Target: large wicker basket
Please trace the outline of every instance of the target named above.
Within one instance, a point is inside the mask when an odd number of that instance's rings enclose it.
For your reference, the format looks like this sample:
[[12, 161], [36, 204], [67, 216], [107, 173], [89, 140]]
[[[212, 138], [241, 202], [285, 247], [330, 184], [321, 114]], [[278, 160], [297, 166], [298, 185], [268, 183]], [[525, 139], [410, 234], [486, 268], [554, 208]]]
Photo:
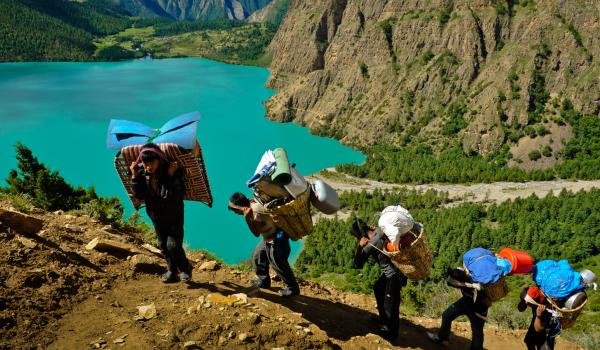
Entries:
[[[184, 184], [186, 191], [184, 199], [194, 201], [202, 202], [211, 207], [213, 200], [202, 152], [199, 143], [197, 142], [194, 150], [186, 150], [181, 148], [175, 144], [167, 143], [157, 144], [165, 154], [168, 160], [177, 162], [184, 172]], [[129, 168], [132, 162], [136, 161], [140, 152], [142, 145], [124, 147], [116, 156], [114, 160], [115, 167], [120, 178], [135, 208], [138, 209], [144, 203], [133, 196], [130, 171]]]
[[483, 289], [487, 297], [493, 302], [497, 301], [501, 299], [507, 295], [509, 291], [509, 288], [505, 278], [503, 277], [496, 282], [492, 284], [483, 285]]
[[421, 229], [419, 235], [416, 240], [412, 242], [411, 246], [399, 250], [394, 252], [388, 252], [393, 263], [396, 267], [412, 281], [420, 281], [430, 276], [432, 265], [432, 256], [429, 247], [428, 241], [424, 229]]
[[546, 297], [546, 298], [552, 306], [552, 308], [560, 313], [560, 319], [561, 329], [567, 329], [572, 327], [575, 323], [577, 318], [584, 308], [587, 303], [587, 299], [579, 306], [574, 309], [567, 309], [559, 307], [552, 298]]
[[310, 204], [309, 202], [310, 190], [308, 189], [296, 198], [282, 205], [266, 209], [267, 211], [272, 218], [277, 227], [282, 230], [294, 241], [310, 234], [313, 229], [313, 224], [310, 212]]

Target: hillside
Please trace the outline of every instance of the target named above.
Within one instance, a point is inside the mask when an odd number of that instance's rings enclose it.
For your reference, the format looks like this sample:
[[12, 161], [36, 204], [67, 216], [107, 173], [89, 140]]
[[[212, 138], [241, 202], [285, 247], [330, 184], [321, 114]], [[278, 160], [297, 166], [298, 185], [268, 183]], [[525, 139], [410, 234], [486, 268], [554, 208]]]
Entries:
[[600, 39], [596, 34], [600, 29], [600, 13], [595, 1], [485, 1], [440, 0], [428, 2], [322, 0], [302, 1], [291, 1], [287, 15], [270, 46], [273, 57], [269, 86], [279, 90], [267, 103], [268, 117], [278, 121], [291, 121], [310, 127], [315, 133], [335, 137], [346, 143], [358, 146], [386, 145], [393, 148], [425, 146], [425, 153], [439, 154], [458, 147], [465, 156], [494, 156], [505, 164], [526, 171], [548, 169], [570, 156], [563, 150], [573, 137], [577, 122], [565, 116], [565, 105], [581, 114], [594, 117], [596, 125], [600, 111]]
[[247, 19], [250, 15], [266, 6], [272, 0], [146, 0], [142, 1], [136, 0], [110, 0], [135, 16], [146, 17], [159, 17], [191, 21], [198, 20], [229, 19], [242, 20]]
[[[283, 300], [277, 294], [278, 284], [271, 290], [257, 290], [246, 286], [252, 275], [244, 265], [234, 268], [213, 261], [210, 256], [200, 252], [191, 253], [195, 268], [194, 283], [188, 286], [182, 284], [162, 285], [155, 274], [163, 268], [162, 260], [140, 246], [142, 238], [136, 232], [127, 233], [101, 224], [88, 216], [76, 216], [59, 212], [51, 213], [31, 208], [32, 215], [43, 222], [42, 232], [23, 234], [3, 222], [0, 226], [1, 255], [0, 273], [3, 283], [0, 293], [2, 327], [0, 349], [45, 347], [51, 349], [84, 348], [170, 349], [174, 348], [197, 349], [235, 348], [244, 349], [282, 348], [287, 349], [355, 349], [388, 348], [394, 345], [401, 349], [410, 348], [438, 349], [426, 340], [425, 331], [438, 326], [438, 320], [403, 316], [401, 335], [397, 344], [390, 344], [375, 334], [368, 320], [375, 313], [374, 300], [369, 296], [343, 292], [309, 282], [302, 282], [302, 296], [291, 300]], [[486, 348], [494, 350], [521, 346], [523, 331], [510, 331], [486, 327]], [[138, 254], [118, 254], [85, 249], [85, 244], [97, 237], [127, 243], [142, 253]], [[469, 325], [459, 321], [454, 329], [453, 345], [458, 349], [468, 349]], [[139, 319], [138, 306], [155, 304], [157, 314], [149, 319]], [[573, 344], [560, 340], [559, 349], [578, 349]], [[8, 202], [0, 202], [1, 210], [11, 209]], [[230, 295], [241, 293], [239, 302]]]

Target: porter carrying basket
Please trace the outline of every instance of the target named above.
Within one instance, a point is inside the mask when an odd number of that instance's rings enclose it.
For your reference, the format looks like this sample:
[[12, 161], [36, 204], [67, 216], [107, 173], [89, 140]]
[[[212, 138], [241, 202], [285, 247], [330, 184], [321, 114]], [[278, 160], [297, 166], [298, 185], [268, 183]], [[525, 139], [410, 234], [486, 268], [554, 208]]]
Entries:
[[310, 191], [308, 188], [306, 191], [294, 199], [282, 205], [272, 207], [267, 209], [268, 214], [271, 216], [276, 226], [287, 234], [294, 241], [310, 234], [313, 229], [313, 224], [310, 212], [310, 204], [309, 199], [310, 195]]
[[[157, 144], [164, 153], [169, 161], [176, 162], [183, 171], [183, 180], [186, 192], [184, 199], [186, 200], [202, 202], [211, 207], [213, 200], [202, 152], [199, 144], [196, 140], [195, 148], [191, 150], [184, 149], [173, 143], [163, 143]], [[135, 208], [139, 209], [144, 202], [135, 198], [133, 194], [132, 187], [130, 169], [131, 163], [139, 159], [138, 158], [142, 145], [125, 146], [117, 154], [114, 160], [115, 167], [124, 186]]]
[[423, 228], [421, 227], [418, 235], [409, 247], [403, 248], [397, 251], [391, 252], [387, 252], [395, 266], [412, 281], [417, 281], [425, 279], [430, 276], [432, 265], [432, 256], [429, 247], [427, 237]]

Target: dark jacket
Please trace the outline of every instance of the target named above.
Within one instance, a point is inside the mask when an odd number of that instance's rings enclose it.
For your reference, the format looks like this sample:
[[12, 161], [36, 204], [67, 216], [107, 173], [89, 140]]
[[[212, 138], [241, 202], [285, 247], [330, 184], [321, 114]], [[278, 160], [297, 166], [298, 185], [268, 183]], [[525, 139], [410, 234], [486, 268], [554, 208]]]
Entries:
[[[455, 269], [448, 269], [448, 285], [459, 289], [464, 297], [473, 300], [475, 290], [469, 287], [460, 287], [449, 281], [454, 280], [463, 283], [473, 283], [472, 279], [463, 269], [457, 268]], [[483, 290], [477, 291], [477, 295], [474, 303], [481, 314], [492, 304], [489, 298], [488, 298]]]
[[[357, 246], [354, 259], [354, 268], [361, 269], [369, 257], [373, 257], [378, 263], [385, 276], [389, 278], [400, 276], [404, 277], [395, 265], [394, 266], [389, 257], [377, 250], [377, 249], [384, 250], [388, 240], [381, 230], [377, 228], [375, 231], [375, 235], [369, 240], [369, 244], [363, 247]], [[376, 250], [373, 246], [377, 248]]]
[[179, 226], [183, 224], [183, 199], [185, 195], [185, 188], [183, 184], [183, 172], [179, 168], [173, 175], [169, 177], [166, 166], [162, 166], [157, 175], [158, 191], [156, 192], [152, 189], [149, 180], [142, 168], [139, 168], [136, 176], [132, 182], [132, 187], [135, 198], [145, 201], [146, 211], [156, 227], [161, 227], [175, 225]]

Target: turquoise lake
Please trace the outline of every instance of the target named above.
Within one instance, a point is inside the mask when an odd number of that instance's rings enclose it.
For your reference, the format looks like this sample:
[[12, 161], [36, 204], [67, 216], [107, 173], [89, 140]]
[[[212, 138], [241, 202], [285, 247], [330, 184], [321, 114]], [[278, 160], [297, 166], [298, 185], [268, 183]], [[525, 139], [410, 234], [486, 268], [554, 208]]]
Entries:
[[[116, 151], [106, 149], [105, 136], [110, 118], [139, 121], [156, 129], [169, 119], [191, 111], [199, 111], [203, 117], [198, 126], [198, 137], [203, 150], [214, 199], [212, 210], [198, 202], [186, 202], [185, 242], [193, 249], [206, 249], [229, 263], [236, 263], [249, 258], [257, 239], [248, 230], [242, 217], [233, 214], [226, 209], [231, 192], [240, 191], [250, 194], [244, 182], [251, 176], [264, 150], [283, 147], [287, 150], [290, 161], [305, 175], [342, 163], [362, 163], [364, 156], [334, 140], [313, 136], [306, 129], [293, 124], [280, 124], [265, 120], [263, 103], [275, 92], [264, 87], [269, 72], [262, 68], [231, 65], [200, 59], [171, 59], [167, 60], [142, 60], [113, 63], [0, 63], [0, 178], [5, 180], [10, 169], [16, 166], [14, 144], [22, 141], [41, 161], [58, 171], [73, 185], [94, 186], [100, 195], [120, 196], [129, 215], [133, 209], [112, 165]], [[298, 253], [301, 243], [294, 242], [294, 257]]]

